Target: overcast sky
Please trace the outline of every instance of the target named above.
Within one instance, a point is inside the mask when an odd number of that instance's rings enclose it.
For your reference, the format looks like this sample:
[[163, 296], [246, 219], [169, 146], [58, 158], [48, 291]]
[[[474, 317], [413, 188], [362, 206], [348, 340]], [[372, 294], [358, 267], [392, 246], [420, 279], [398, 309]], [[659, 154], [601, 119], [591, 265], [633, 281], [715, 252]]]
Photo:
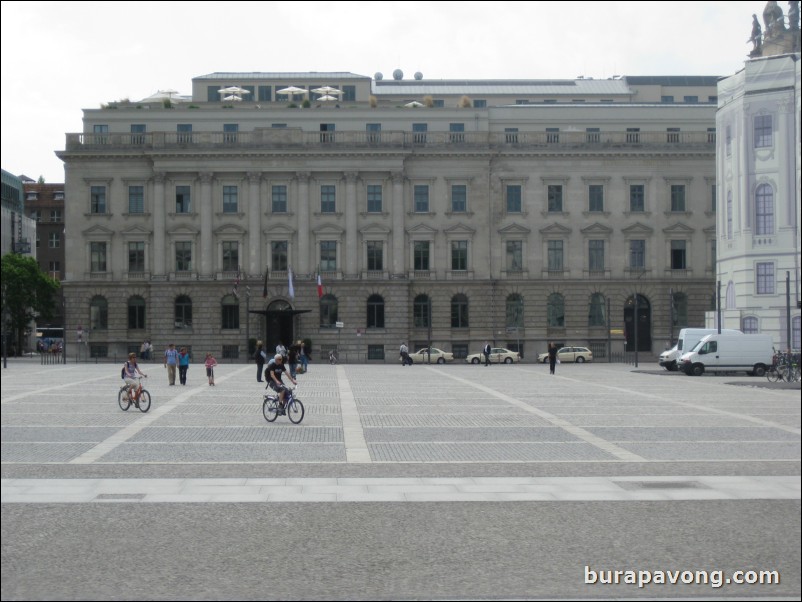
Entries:
[[[419, 70], [426, 79], [518, 78], [523, 79], [594, 77], [607, 78], [616, 75], [729, 75], [741, 69], [750, 49], [751, 14], [761, 15], [766, 2], [412, 2], [191, 2], [26, 2], [2, 1], [2, 129], [2, 169], [55, 183], [64, 181], [63, 163], [53, 153], [65, 146], [65, 133], [82, 131], [82, 110], [119, 99], [139, 100], [167, 87], [190, 95], [192, 78], [219, 71], [338, 71], [370, 76], [381, 71], [388, 80], [398, 68], [408, 80]], [[787, 13], [787, 2], [778, 3]]]

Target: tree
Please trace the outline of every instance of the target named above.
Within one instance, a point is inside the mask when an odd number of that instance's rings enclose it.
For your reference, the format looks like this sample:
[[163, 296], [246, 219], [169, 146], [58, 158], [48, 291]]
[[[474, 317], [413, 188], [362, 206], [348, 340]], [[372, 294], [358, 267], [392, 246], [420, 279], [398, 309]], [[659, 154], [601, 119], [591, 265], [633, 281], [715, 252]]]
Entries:
[[42, 271], [34, 258], [12, 253], [8, 253], [2, 257], [0, 277], [2, 284], [2, 309], [4, 320], [7, 315], [11, 329], [16, 332], [17, 350], [22, 351], [24, 332], [34, 317], [39, 316], [46, 320], [52, 318], [55, 306], [54, 298], [60, 287], [60, 283]]

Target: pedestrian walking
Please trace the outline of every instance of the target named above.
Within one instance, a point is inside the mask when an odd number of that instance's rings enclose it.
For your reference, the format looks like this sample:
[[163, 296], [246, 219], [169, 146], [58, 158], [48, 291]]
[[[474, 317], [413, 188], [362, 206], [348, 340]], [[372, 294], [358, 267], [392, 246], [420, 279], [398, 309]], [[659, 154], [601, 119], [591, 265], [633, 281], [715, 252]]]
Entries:
[[189, 366], [190, 360], [190, 356], [188, 352], [186, 347], [181, 347], [178, 356], [178, 361], [179, 381], [181, 385], [186, 385], [187, 373]]
[[485, 359], [485, 366], [489, 366], [490, 365], [490, 361], [491, 347], [488, 341], [486, 341], [484, 346], [483, 348], [483, 352]]
[[257, 366], [257, 382], [263, 382], [262, 373], [264, 365], [267, 361], [267, 357], [264, 349], [263, 342], [259, 340], [256, 345], [256, 350], [254, 354], [254, 359]]
[[178, 359], [178, 352], [175, 348], [175, 343], [170, 343], [168, 348], [164, 353], [164, 365], [168, 371], [168, 381], [170, 386], [175, 385], [176, 370]]
[[297, 343], [299, 350], [299, 354], [298, 358], [300, 363], [299, 372], [302, 373], [306, 373], [308, 370], [308, 355], [305, 348], [305, 344], [303, 340], [299, 340]]
[[400, 354], [402, 366], [408, 365], [406, 364], [412, 365], [412, 361], [410, 357], [409, 358], [409, 353], [408, 348], [405, 342], [402, 342], [400, 346]]
[[212, 356], [211, 352], [207, 352], [206, 357], [205, 364], [208, 380], [209, 386], [215, 386], [214, 379], [214, 369], [217, 365], [216, 359]]
[[553, 375], [555, 374], [555, 368], [557, 361], [557, 347], [553, 342], [549, 342], [548, 353], [550, 369], [550, 374]]

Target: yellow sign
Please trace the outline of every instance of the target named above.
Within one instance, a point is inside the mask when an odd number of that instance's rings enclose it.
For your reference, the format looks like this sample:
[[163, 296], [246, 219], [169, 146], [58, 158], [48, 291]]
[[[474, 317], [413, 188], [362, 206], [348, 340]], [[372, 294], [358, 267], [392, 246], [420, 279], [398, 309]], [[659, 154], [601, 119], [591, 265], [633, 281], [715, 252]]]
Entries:
[[624, 334], [624, 330], [622, 329], [611, 329], [610, 332], [611, 335], [622, 335]]

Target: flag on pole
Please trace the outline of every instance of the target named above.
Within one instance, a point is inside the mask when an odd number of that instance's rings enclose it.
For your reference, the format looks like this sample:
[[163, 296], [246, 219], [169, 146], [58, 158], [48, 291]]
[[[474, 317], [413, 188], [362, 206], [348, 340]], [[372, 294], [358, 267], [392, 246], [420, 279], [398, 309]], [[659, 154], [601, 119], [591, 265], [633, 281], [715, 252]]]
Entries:
[[239, 299], [238, 288], [240, 281], [240, 269], [238, 265], [238, 269], [236, 278], [232, 292], [234, 296], [238, 299]]
[[290, 266], [288, 269], [288, 291], [289, 297], [294, 299], [295, 295], [294, 287], [293, 283], [293, 279], [292, 270]]
[[263, 298], [267, 298], [268, 293], [267, 288], [268, 276], [269, 272], [269, 268], [266, 267], [265, 272], [263, 288]]
[[319, 272], [318, 271], [317, 278], [317, 292], [319, 299], [322, 298], [323, 294], [323, 290], [321, 276]]

